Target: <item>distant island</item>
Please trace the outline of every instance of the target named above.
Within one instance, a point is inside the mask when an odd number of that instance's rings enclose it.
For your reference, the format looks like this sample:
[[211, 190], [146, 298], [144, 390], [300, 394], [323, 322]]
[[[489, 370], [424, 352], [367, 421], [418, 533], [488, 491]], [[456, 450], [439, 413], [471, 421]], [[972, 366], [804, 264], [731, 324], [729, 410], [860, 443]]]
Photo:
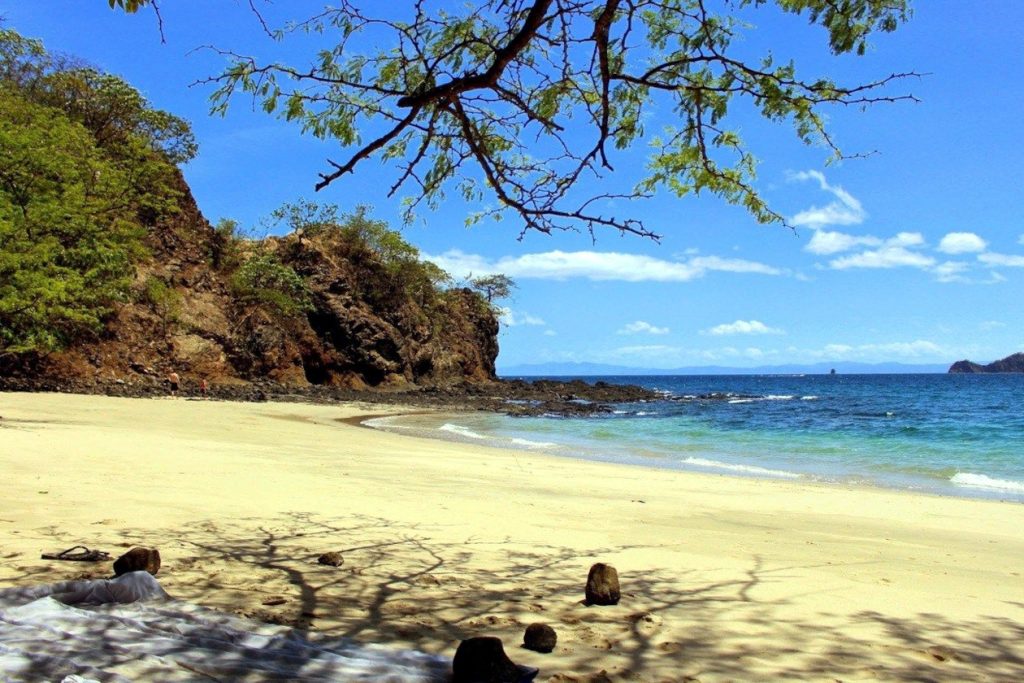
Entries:
[[1004, 358], [988, 364], [983, 365], [967, 360], [962, 360], [955, 363], [948, 369], [948, 373], [959, 374], [1000, 373], [1024, 373], [1024, 353], [1018, 352]]

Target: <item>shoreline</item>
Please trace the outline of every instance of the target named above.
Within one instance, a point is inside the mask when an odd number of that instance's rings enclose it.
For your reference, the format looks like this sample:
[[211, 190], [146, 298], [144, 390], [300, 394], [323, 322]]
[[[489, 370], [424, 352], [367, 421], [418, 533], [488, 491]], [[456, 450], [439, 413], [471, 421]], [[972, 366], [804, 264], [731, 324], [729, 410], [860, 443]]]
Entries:
[[[634, 455], [623, 458], [577, 450], [572, 454], [566, 453], [569, 445], [556, 443], [550, 448], [517, 444], [509, 437], [486, 435], [480, 440], [453, 432], [443, 432], [438, 429], [398, 424], [377, 426], [364, 423], [375, 419], [389, 419], [400, 420], [407, 417], [433, 416], [446, 421], [450, 418], [456, 420], [461, 416], [475, 417], [474, 413], [468, 410], [463, 411], [437, 409], [433, 410], [412, 410], [380, 415], [365, 415], [358, 421], [359, 427], [415, 438], [480, 446], [582, 462], [600, 463], [674, 472], [710, 477], [723, 477], [814, 486], [824, 489], [838, 487], [854, 490], [858, 489], [887, 491], [902, 494], [969, 500], [982, 500], [1013, 505], [1024, 505], [1024, 494], [966, 486], [958, 486], [948, 480], [938, 478], [932, 488], [915, 488], [890, 485], [881, 480], [872, 480], [863, 477], [851, 480], [819, 478], [811, 474], [794, 472], [780, 472], [777, 476], [760, 473], [753, 470], [766, 469], [758, 465], [736, 465], [738, 471], [715, 471], [715, 465], [706, 466], [651, 456]], [[728, 463], [719, 463], [727, 470], [735, 466]], [[348, 424], [357, 418], [345, 418]]]
[[[393, 434], [337, 421], [393, 413], [394, 406], [120, 399], [60, 394], [0, 394], [0, 497], [7, 501], [0, 515], [0, 586], [25, 585], [109, 573], [109, 566], [39, 561], [39, 555], [80, 543], [118, 554], [134, 544], [159, 548], [165, 563], [157, 577], [172, 596], [229, 612], [316, 633], [451, 656], [461, 637], [497, 635], [514, 661], [542, 668], [539, 682], [770, 680], [1014, 680], [1024, 671], [1024, 609], [1020, 562], [1024, 554], [1024, 508], [991, 501], [700, 474], [564, 458]], [[580, 605], [587, 571], [593, 562], [608, 562], [618, 568], [624, 598], [613, 608]], [[518, 648], [527, 623], [548, 622], [559, 633], [556, 651], [546, 656]], [[343, 553], [342, 567], [318, 566], [316, 558], [329, 550]]]

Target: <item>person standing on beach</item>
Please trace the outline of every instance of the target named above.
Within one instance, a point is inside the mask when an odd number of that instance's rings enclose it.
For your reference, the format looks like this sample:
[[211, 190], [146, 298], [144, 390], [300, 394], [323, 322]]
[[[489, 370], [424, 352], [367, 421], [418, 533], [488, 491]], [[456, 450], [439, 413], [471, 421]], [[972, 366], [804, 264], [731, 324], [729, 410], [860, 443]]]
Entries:
[[179, 389], [180, 377], [176, 372], [172, 370], [168, 375], [167, 378], [169, 385], [171, 396], [176, 398]]
[[200, 383], [200, 390], [202, 399], [206, 400], [208, 397], [208, 384], [207, 379], [203, 378]]

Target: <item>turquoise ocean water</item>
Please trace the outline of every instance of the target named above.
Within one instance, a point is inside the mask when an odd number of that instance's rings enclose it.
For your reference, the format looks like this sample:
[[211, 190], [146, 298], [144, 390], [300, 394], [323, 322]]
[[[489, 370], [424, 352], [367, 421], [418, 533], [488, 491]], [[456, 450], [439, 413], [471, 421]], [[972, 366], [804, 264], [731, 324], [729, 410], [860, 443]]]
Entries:
[[659, 401], [616, 405], [614, 414], [583, 418], [534, 417], [518, 418], [483, 413], [452, 416], [412, 416], [372, 421], [372, 426], [502, 447], [548, 452], [555, 455], [742, 476], [868, 485], [960, 496], [989, 497], [1024, 502], [1024, 375], [810, 375], [802, 376], [697, 376], [589, 377], [584, 380], [637, 384], [659, 391]]

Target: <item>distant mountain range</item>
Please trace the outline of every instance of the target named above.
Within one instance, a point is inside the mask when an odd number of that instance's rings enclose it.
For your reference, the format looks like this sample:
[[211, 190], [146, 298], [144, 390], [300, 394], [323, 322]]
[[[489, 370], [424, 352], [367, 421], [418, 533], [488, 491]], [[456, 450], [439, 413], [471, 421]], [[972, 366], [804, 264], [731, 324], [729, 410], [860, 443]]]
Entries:
[[662, 368], [642, 368], [596, 363], [551, 362], [547, 363], [518, 365], [503, 367], [499, 364], [498, 373], [500, 377], [567, 376], [631, 376], [654, 375], [658, 376], [693, 375], [828, 374], [834, 369], [837, 374], [915, 374], [946, 373], [949, 366], [945, 364], [862, 363], [848, 362], [805, 364], [794, 364], [752, 367], [696, 366], [666, 369]]

